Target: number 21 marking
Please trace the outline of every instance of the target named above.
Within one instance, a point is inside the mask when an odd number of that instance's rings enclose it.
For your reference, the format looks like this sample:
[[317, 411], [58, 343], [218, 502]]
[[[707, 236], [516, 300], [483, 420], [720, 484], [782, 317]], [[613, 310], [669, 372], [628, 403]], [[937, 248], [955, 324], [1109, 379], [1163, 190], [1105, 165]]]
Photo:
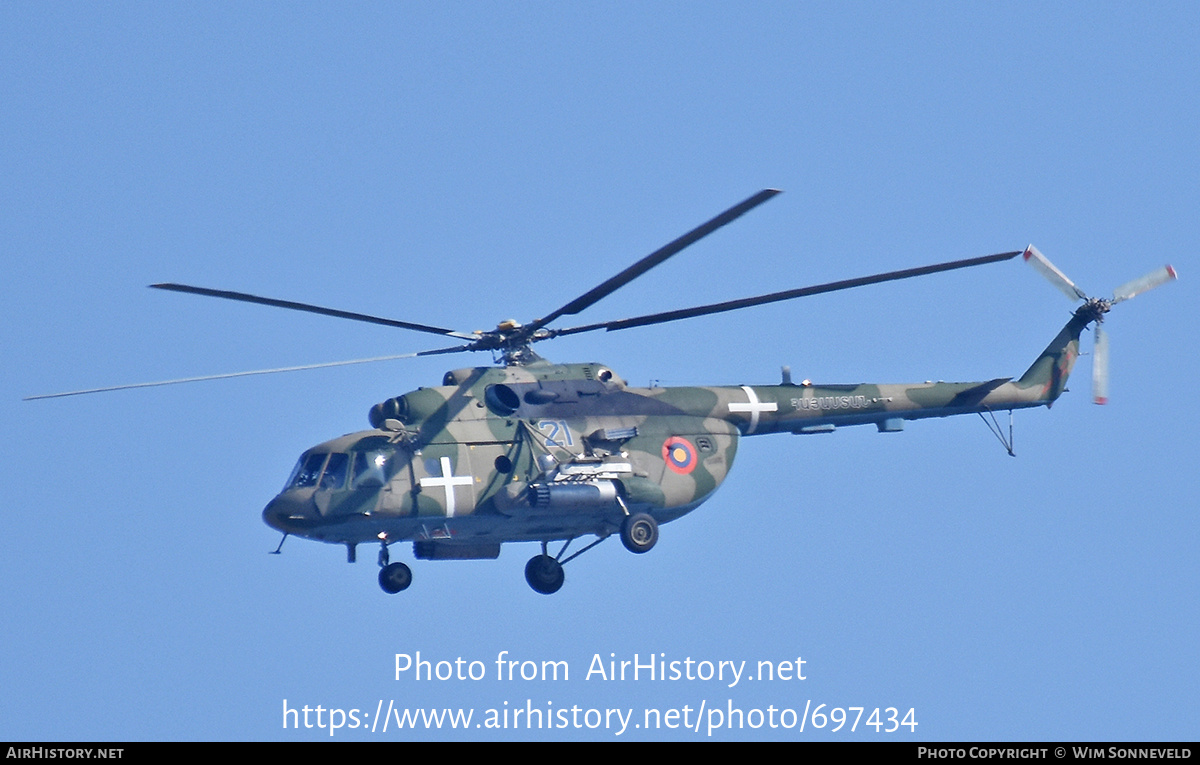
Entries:
[[[545, 445], [548, 447], [564, 447], [573, 446], [573, 440], [569, 429], [565, 421], [561, 420], [542, 420], [537, 423], [538, 429], [546, 435]], [[565, 444], [558, 441], [560, 431], [564, 434]], [[549, 429], [548, 433], [545, 432]]]

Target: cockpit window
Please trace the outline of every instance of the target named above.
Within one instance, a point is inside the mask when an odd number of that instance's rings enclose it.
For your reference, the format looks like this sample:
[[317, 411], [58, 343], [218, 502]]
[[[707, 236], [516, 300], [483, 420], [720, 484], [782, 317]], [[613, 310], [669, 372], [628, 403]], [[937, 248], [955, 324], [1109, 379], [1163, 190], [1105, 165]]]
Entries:
[[322, 467], [328, 454], [323, 453], [314, 453], [300, 459], [295, 468], [286, 488], [302, 488], [316, 485]]
[[349, 460], [347, 454], [341, 453], [332, 453], [321, 477], [319, 488], [324, 489], [334, 489], [341, 488], [345, 482]]
[[[312, 487], [327, 490], [341, 489], [345, 486], [350, 466], [350, 455], [346, 453], [325, 453], [319, 452], [302, 456], [285, 486], [285, 490]], [[386, 481], [382, 476], [382, 466], [386, 464], [386, 457], [380, 456], [380, 479], [378, 485], [382, 486]], [[356, 467], [362, 457], [363, 453], [356, 453]], [[381, 453], [373, 452], [368, 454], [372, 458]]]

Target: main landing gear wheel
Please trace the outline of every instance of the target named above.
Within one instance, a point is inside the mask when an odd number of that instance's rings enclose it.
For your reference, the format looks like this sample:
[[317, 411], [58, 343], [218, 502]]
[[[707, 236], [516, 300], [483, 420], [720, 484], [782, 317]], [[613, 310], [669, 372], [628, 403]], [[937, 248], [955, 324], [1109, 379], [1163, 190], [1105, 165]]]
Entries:
[[412, 573], [408, 566], [401, 562], [387, 564], [381, 569], [379, 575], [379, 584], [384, 591], [389, 594], [396, 594], [408, 588], [412, 581]]
[[525, 576], [530, 587], [537, 592], [543, 594], [552, 594], [556, 592], [562, 587], [565, 577], [562, 565], [550, 555], [542, 554], [534, 557], [529, 560], [525, 568]]
[[625, 547], [631, 552], [641, 554], [649, 551], [656, 544], [658, 537], [658, 525], [653, 517], [645, 513], [637, 513], [627, 517], [623, 523], [620, 534], [621, 540]]

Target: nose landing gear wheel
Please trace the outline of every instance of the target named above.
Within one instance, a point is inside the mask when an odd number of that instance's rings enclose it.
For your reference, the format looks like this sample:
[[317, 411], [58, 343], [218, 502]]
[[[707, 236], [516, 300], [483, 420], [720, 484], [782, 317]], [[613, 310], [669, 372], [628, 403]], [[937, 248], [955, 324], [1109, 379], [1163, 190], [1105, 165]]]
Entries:
[[401, 562], [387, 564], [381, 569], [379, 575], [379, 584], [384, 591], [389, 594], [396, 594], [408, 588], [412, 580], [412, 573], [408, 566]]
[[645, 513], [637, 513], [627, 517], [622, 526], [620, 534], [621, 540], [625, 547], [631, 552], [640, 554], [647, 552], [656, 544], [658, 537], [658, 525], [653, 517]]
[[542, 594], [552, 594], [556, 592], [562, 587], [565, 577], [562, 565], [550, 555], [542, 554], [534, 557], [529, 560], [525, 568], [525, 576], [530, 587], [535, 591]]

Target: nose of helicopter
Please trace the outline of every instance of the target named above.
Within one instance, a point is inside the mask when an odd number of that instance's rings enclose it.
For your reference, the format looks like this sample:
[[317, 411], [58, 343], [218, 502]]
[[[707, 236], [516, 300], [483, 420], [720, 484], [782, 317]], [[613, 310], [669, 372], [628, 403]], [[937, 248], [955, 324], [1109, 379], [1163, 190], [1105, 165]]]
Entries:
[[264, 522], [269, 526], [282, 532], [293, 533], [312, 526], [320, 517], [313, 501], [311, 492], [285, 491], [269, 502], [262, 514]]

